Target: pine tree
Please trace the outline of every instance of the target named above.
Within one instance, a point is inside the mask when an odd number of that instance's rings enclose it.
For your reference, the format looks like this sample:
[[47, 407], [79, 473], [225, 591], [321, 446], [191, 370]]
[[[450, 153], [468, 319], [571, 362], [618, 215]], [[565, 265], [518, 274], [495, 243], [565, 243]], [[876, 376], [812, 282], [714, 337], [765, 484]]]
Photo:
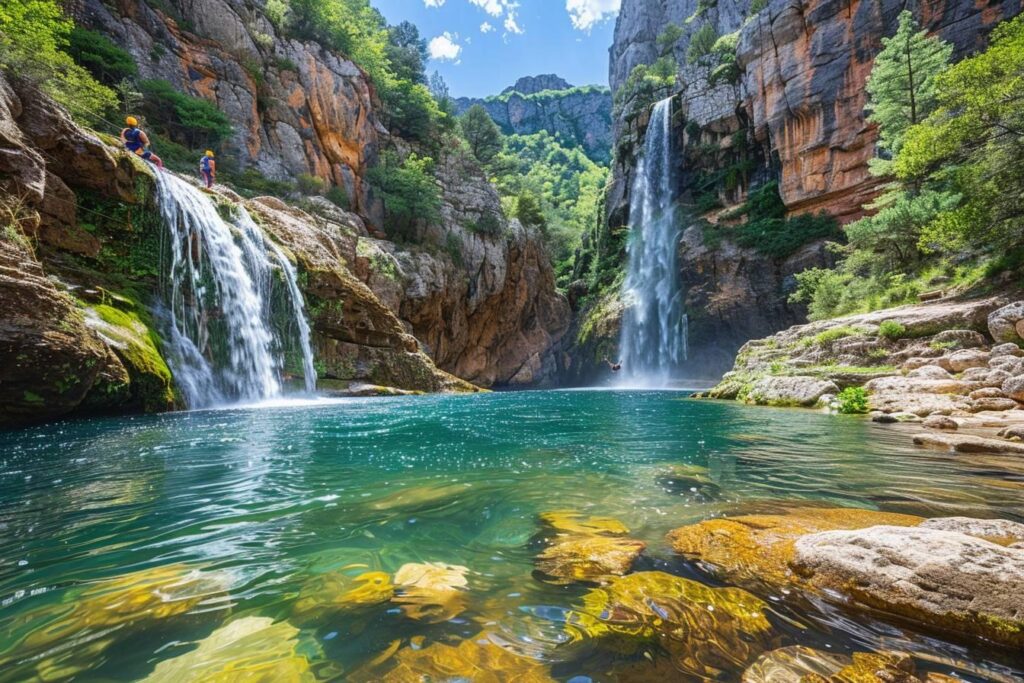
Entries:
[[474, 156], [483, 164], [489, 164], [501, 150], [503, 145], [502, 135], [500, 130], [483, 107], [479, 104], [471, 106], [460, 119], [461, 134], [468, 144]]
[[922, 121], [937, 107], [935, 78], [948, 65], [952, 52], [952, 46], [939, 38], [930, 36], [920, 28], [909, 9], [899, 15], [899, 27], [892, 37], [882, 39], [883, 49], [877, 57], [867, 83], [869, 120], [880, 125], [880, 148], [893, 156], [899, 152], [905, 133], [909, 127]]

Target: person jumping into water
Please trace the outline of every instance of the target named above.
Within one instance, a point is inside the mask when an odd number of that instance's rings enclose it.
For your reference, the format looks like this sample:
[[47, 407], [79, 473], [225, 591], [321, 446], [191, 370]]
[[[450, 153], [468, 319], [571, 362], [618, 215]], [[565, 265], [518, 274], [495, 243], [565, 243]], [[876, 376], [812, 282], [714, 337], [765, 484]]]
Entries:
[[144, 159], [153, 163], [159, 168], [163, 169], [163, 163], [161, 159], [149, 150], [150, 141], [146, 133], [139, 128], [137, 119], [133, 116], [128, 116], [125, 121], [128, 126], [121, 131], [120, 138], [122, 142], [128, 150]]
[[617, 363], [613, 363], [605, 356], [604, 361], [608, 366], [612, 373], [616, 373], [622, 370], [622, 366], [621, 362]]
[[210, 150], [206, 150], [205, 154], [201, 159], [199, 163], [199, 168], [200, 174], [205, 184], [207, 189], [211, 188], [216, 179], [216, 163], [214, 159], [214, 152]]

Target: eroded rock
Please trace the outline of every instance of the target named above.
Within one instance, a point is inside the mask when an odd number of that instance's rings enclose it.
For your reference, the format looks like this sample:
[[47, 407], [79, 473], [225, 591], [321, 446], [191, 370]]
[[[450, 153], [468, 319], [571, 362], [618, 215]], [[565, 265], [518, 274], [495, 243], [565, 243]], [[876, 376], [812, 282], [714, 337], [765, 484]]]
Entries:
[[931, 434], [917, 434], [913, 438], [914, 444], [945, 450], [963, 453], [991, 453], [1024, 454], [1024, 444], [967, 434]]
[[988, 330], [994, 340], [998, 343], [1008, 343], [1019, 344], [1024, 343], [1024, 339], [1021, 335], [1018, 326], [1024, 319], [1024, 301], [1018, 301], [992, 311], [988, 317]]
[[826, 394], [839, 394], [839, 387], [833, 382], [812, 377], [797, 377], [767, 377], [757, 381], [750, 392], [749, 399], [755, 403], [764, 405], [795, 406], [811, 407], [818, 403], [821, 397]]

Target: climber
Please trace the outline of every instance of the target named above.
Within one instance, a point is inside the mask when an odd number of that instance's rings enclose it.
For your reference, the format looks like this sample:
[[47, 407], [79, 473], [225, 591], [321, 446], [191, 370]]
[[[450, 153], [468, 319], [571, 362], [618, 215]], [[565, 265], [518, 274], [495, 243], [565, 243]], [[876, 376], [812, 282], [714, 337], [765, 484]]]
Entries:
[[121, 141], [129, 151], [157, 165], [158, 168], [163, 168], [163, 163], [161, 159], [149, 150], [150, 141], [146, 133], [139, 128], [137, 119], [133, 116], [127, 116], [125, 122], [128, 126], [122, 130], [120, 136]]
[[211, 188], [216, 178], [216, 163], [214, 159], [215, 153], [211, 150], [206, 150], [204, 156], [200, 159], [199, 166], [200, 175], [205, 183], [207, 189]]
[[613, 364], [606, 356], [603, 360], [608, 366], [611, 372], [616, 373], [622, 370], [622, 366], [621, 362]]

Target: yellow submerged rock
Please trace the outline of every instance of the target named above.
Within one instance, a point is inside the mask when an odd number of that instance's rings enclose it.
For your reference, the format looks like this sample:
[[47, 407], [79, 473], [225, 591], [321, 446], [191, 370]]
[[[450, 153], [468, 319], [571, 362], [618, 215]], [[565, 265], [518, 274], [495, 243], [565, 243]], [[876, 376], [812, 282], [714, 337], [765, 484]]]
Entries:
[[466, 589], [468, 588], [467, 567], [442, 563], [409, 563], [401, 567], [394, 577], [396, 591], [393, 601], [401, 606], [404, 615], [409, 618], [430, 623], [437, 623], [448, 620], [465, 611], [468, 605]]
[[435, 643], [420, 649], [409, 647], [398, 650], [397, 654], [382, 661], [379, 659], [368, 667], [352, 674], [346, 679], [354, 683], [422, 683], [426, 681], [447, 682], [463, 681], [475, 683], [551, 683], [555, 681], [542, 663], [514, 653], [495, 643], [487, 633], [482, 633], [473, 638], [462, 641], [455, 645]]
[[668, 653], [676, 669], [690, 676], [717, 676], [720, 672], [741, 669], [757, 655], [769, 647], [771, 625], [764, 614], [768, 604], [740, 588], [712, 588], [688, 579], [656, 571], [632, 574], [616, 579], [607, 587], [594, 589], [584, 596], [582, 609], [569, 613], [567, 628], [577, 640], [592, 640], [617, 652], [631, 654], [647, 645], [656, 644]]
[[613, 577], [625, 575], [645, 548], [646, 544], [640, 541], [617, 537], [593, 536], [584, 536], [560, 541], [545, 549], [537, 558], [536, 567], [547, 583], [564, 584], [576, 582], [605, 583]]
[[804, 646], [791, 646], [770, 651], [760, 656], [743, 674], [742, 683], [797, 683], [812, 675], [827, 678], [840, 671], [852, 661], [849, 657], [836, 654], [823, 652]]
[[299, 630], [284, 622], [274, 624], [272, 619], [261, 617], [246, 617], [234, 621], [217, 630], [200, 642], [196, 649], [178, 657], [159, 663], [151, 674], [144, 679], [143, 683], [180, 683], [186, 681], [202, 681], [206, 683], [233, 683], [239, 681], [250, 683], [313, 683], [317, 680], [310, 670], [308, 657], [297, 653]]
[[590, 517], [578, 512], [570, 511], [555, 511], [541, 514], [539, 520], [542, 526], [550, 530], [556, 535], [583, 536], [599, 535], [604, 536], [621, 536], [629, 533], [629, 529], [621, 522], [613, 518], [600, 516]]
[[342, 572], [332, 572], [312, 579], [303, 586], [293, 609], [293, 615], [301, 622], [317, 619], [329, 614], [366, 608], [388, 602], [394, 596], [395, 588], [388, 573], [376, 571], [368, 571], [354, 577]]
[[842, 529], [859, 529], [879, 525], [902, 526], [916, 526], [924, 520], [916, 516], [851, 508], [795, 508], [783, 514], [750, 515], [708, 520], [674, 530], [668, 534], [668, 539], [676, 553], [713, 565], [728, 579], [736, 582], [781, 585], [791, 582], [793, 578], [790, 563], [794, 556], [794, 545], [797, 539], [807, 534]]
[[930, 673], [918, 674], [914, 660], [908, 654], [895, 652], [855, 653], [851, 656], [822, 652], [801, 645], [774, 650], [763, 655], [743, 673], [742, 683], [954, 683], [957, 679], [940, 674]]
[[[181, 564], [157, 567], [108, 579], [81, 589], [73, 589], [66, 594], [60, 604], [47, 606], [18, 617], [13, 628], [32, 631], [7, 652], [0, 653], [0, 670], [21, 672], [18, 677], [25, 679], [56, 680], [73, 676], [92, 667], [103, 652], [120, 638], [161, 620], [185, 615], [205, 601], [224, 595], [230, 584], [229, 577], [224, 573], [203, 572]], [[44, 652], [46, 657], [35, 658]]]

